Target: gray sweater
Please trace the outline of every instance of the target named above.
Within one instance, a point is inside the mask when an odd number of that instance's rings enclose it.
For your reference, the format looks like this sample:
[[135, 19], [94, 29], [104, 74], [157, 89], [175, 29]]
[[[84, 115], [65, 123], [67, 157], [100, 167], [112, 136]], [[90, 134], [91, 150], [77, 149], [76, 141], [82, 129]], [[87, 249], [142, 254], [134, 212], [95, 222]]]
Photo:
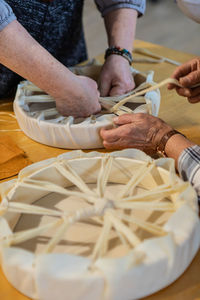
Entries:
[[[140, 15], [144, 14], [146, 1], [144, 0], [95, 0], [97, 6], [102, 15], [103, 16], [104, 16], [109, 12], [115, 9], [120, 8], [131, 8], [137, 10], [139, 14]], [[14, 20], [16, 19], [16, 17], [11, 7], [4, 0], [0, 0], [0, 31], [10, 23]]]

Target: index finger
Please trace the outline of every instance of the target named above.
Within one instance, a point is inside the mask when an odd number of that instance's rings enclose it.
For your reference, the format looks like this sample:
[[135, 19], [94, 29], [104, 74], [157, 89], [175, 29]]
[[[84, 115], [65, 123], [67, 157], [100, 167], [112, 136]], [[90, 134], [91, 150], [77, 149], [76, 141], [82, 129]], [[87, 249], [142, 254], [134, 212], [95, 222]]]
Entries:
[[120, 127], [111, 129], [102, 128], [100, 131], [100, 135], [102, 138], [104, 140], [111, 143], [117, 141], [119, 139], [120, 135]]
[[172, 78], [174, 78], [178, 80], [179, 80], [180, 77], [183, 77], [190, 73], [192, 71], [191, 62], [186, 62], [188, 63], [185, 63], [177, 68], [175, 70], [172, 75]]

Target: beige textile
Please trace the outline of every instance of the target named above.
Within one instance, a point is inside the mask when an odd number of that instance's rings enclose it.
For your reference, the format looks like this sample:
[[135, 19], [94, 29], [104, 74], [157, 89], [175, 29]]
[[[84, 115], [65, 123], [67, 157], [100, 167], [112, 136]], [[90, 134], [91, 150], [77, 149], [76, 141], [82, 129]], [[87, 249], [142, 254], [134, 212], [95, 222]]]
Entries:
[[[154, 85], [152, 71], [141, 73], [131, 67], [132, 74], [136, 83], [136, 89], [122, 96], [99, 98], [103, 109], [99, 114], [85, 118], [81, 118], [65, 117], [59, 114], [55, 106], [55, 100], [28, 81], [23, 82], [19, 84], [14, 103], [14, 110], [21, 129], [31, 138], [41, 143], [56, 147], [71, 149], [90, 149], [103, 147], [102, 141], [99, 134], [99, 130], [104, 127], [113, 127], [112, 118], [116, 115], [120, 115], [126, 113], [135, 113], [140, 112], [152, 114], [158, 116], [160, 101], [160, 91], [156, 89], [148, 93], [144, 93], [139, 97], [134, 94], [150, 86]], [[102, 67], [94, 60], [87, 65], [75, 67], [70, 69], [76, 74], [88, 76], [97, 81]], [[116, 109], [113, 109], [117, 103], [127, 98], [132, 95], [134, 96], [123, 104], [118, 105]]]
[[88, 299], [125, 299], [138, 299], [150, 294], [168, 285], [183, 273], [192, 260], [200, 245], [198, 209], [196, 194], [190, 184], [181, 180], [176, 174], [174, 169], [173, 160], [164, 158], [154, 160], [139, 150], [130, 149], [121, 151], [104, 154], [96, 152], [85, 153], [80, 151], [74, 151], [63, 154], [58, 157], [39, 162], [27, 167], [19, 173], [18, 179], [0, 184], [0, 191], [3, 199], [0, 208], [0, 240], [1, 262], [4, 273], [9, 281], [24, 294], [34, 299], [49, 300], [65, 300], [67, 294], [69, 300]]

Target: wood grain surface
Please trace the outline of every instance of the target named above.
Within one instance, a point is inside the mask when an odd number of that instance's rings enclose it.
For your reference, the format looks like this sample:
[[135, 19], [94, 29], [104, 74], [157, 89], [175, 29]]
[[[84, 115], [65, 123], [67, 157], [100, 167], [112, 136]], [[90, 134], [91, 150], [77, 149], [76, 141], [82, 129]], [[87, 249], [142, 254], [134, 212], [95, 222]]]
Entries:
[[[178, 96], [175, 91], [168, 91], [166, 87], [161, 89], [161, 103], [159, 117], [167, 122], [176, 129], [182, 132], [190, 139], [196, 143], [200, 144], [200, 104], [189, 104], [186, 99]], [[200, 300], [200, 250], [189, 267], [179, 279], [171, 285], [159, 292], [143, 299], [148, 300]], [[17, 131], [8, 131], [6, 132], [0, 132], [1, 135], [7, 135], [11, 137], [19, 147], [25, 151], [29, 159], [33, 162], [35, 162], [56, 156], [68, 150], [56, 148], [43, 145], [36, 142], [27, 137], [23, 132]], [[144, 47], [160, 55], [165, 56], [178, 61], [182, 63], [194, 57], [193, 55], [177, 51], [143, 41], [135, 41], [135, 47]], [[175, 68], [176, 67], [168, 63], [152, 64], [148, 63], [135, 63], [133, 67], [142, 71], [155, 70], [154, 81], [159, 82], [170, 76]], [[1, 270], [0, 271], [0, 300], [24, 300], [28, 299], [11, 286], [6, 279]], [[6, 100], [0, 103], [0, 112], [12, 112], [12, 100]], [[0, 122], [0, 130], [7, 130], [19, 128], [16, 121], [12, 122]], [[0, 119], [9, 120], [13, 121], [12, 117], [0, 115]], [[102, 61], [103, 55], [96, 57]], [[143, 57], [138, 54], [133, 54], [137, 57]], [[101, 149], [100, 151], [106, 151]]]

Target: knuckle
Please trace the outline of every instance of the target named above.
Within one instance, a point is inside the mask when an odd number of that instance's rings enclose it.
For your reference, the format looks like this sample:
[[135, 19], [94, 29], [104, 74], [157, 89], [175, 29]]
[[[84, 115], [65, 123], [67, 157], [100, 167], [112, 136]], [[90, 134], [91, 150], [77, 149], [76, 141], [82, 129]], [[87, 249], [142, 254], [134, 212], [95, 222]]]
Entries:
[[124, 133], [126, 136], [130, 136], [132, 133], [132, 128], [129, 124], [129, 126], [126, 126], [125, 130], [124, 128]]
[[127, 92], [133, 89], [134, 89], [135, 85], [133, 79], [134, 78], [129, 78], [125, 81], [124, 86], [124, 87], [126, 91]]
[[[136, 115], [135, 113], [135, 118], [139, 120], [139, 121], [144, 119], [145, 115], [144, 113], [137, 113]], [[148, 115], [145, 116], [148, 118]]]

